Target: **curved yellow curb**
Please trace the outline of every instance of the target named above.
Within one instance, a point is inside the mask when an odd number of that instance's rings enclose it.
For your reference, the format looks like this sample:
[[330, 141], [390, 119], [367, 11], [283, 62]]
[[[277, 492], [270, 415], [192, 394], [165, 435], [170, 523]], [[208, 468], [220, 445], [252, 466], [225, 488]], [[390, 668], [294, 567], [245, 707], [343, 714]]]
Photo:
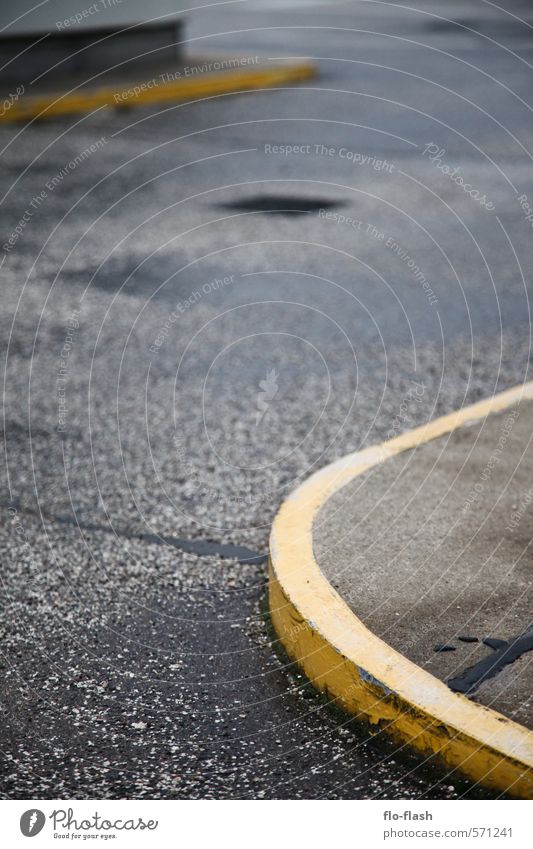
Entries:
[[396, 738], [425, 754], [437, 754], [446, 765], [487, 786], [522, 798], [533, 798], [533, 733], [502, 715], [453, 692], [443, 683], [393, 649], [364, 626], [329, 583], [321, 572], [313, 554], [312, 525], [317, 512], [329, 497], [359, 474], [398, 453], [448, 433], [466, 423], [505, 409], [524, 399], [533, 399], [532, 382], [433, 421], [380, 445], [346, 456], [313, 475], [289, 496], [275, 518], [270, 539], [269, 607], [275, 631], [290, 657], [297, 661], [311, 682], [346, 711], [381, 727]]
[[121, 87], [128, 87], [124, 80], [112, 87], [108, 85], [103, 87], [82, 89], [72, 93], [51, 92], [44, 95], [26, 97], [13, 104], [0, 118], [5, 121], [18, 121], [36, 118], [43, 119], [69, 113], [87, 112], [102, 106], [110, 106], [117, 108], [173, 101], [182, 101], [228, 93], [235, 93], [271, 87], [312, 78], [315, 74], [315, 67], [311, 61], [288, 61], [261, 68], [200, 74], [196, 77], [169, 81], [150, 88], [145, 88], [133, 97], [117, 99]]

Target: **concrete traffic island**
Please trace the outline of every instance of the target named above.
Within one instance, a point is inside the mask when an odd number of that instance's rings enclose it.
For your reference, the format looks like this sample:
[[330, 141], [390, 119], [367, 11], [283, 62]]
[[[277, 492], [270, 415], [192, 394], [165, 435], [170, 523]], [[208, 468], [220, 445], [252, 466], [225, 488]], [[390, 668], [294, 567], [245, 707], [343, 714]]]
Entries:
[[520, 797], [533, 798], [533, 721], [530, 698], [533, 675], [533, 631], [531, 617], [531, 544], [533, 540], [533, 485], [531, 457], [533, 438], [533, 384], [527, 384], [439, 419], [382, 444], [345, 457], [312, 476], [281, 506], [271, 534], [270, 611], [276, 632], [289, 655], [298, 662], [309, 679], [341, 707], [428, 756], [435, 755], [447, 766], [497, 791]]

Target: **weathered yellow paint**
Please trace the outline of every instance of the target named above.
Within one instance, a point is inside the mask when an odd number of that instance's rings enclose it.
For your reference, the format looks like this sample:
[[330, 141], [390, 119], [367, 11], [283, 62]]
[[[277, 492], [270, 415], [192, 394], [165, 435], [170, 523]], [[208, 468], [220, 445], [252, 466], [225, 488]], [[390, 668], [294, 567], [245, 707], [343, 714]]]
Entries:
[[[119, 93], [117, 87], [108, 86], [82, 89], [72, 93], [66, 92], [51, 92], [45, 95], [25, 97], [12, 105], [0, 119], [6, 121], [18, 121], [36, 118], [43, 119], [69, 113], [87, 112], [102, 106], [117, 108], [173, 101], [182, 101], [234, 92], [255, 90], [300, 81], [314, 77], [316, 67], [309, 61], [290, 62], [286, 61], [267, 67], [241, 69], [222, 72], [201, 74], [196, 77], [185, 78], [167, 82], [141, 92], [135, 97], [115, 101], [114, 95]], [[122, 81], [122, 87], [127, 88], [126, 82]]]
[[448, 433], [461, 426], [512, 406], [521, 400], [533, 398], [532, 381], [434, 421], [380, 445], [347, 456], [316, 473], [290, 495], [276, 516], [270, 537], [269, 607], [275, 631], [290, 657], [297, 661], [311, 682], [346, 711], [382, 728], [399, 740], [425, 754], [436, 753], [448, 767], [456, 768], [474, 781], [518, 797], [533, 798], [533, 732], [498, 713], [449, 690], [445, 684], [407, 659], [367, 629], [323, 576], [313, 554], [312, 525], [316, 513], [332, 494], [365, 470], [401, 452]]

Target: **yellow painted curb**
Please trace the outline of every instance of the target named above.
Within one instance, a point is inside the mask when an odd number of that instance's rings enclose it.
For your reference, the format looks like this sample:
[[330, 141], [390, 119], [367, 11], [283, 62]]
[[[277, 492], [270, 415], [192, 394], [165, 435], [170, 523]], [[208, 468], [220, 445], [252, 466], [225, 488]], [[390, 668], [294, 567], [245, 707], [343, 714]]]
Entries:
[[117, 108], [173, 101], [183, 101], [229, 93], [245, 92], [310, 79], [315, 75], [315, 67], [311, 61], [287, 61], [260, 68], [200, 74], [196, 77], [173, 80], [142, 90], [137, 95], [116, 100], [114, 95], [120, 95], [122, 90], [134, 87], [134, 82], [127, 83], [123, 80], [115, 86], [82, 89], [72, 93], [51, 92], [45, 95], [25, 97], [13, 104], [0, 118], [4, 121], [18, 121], [36, 118], [43, 119], [69, 113], [86, 112], [102, 106], [110, 106]]
[[275, 518], [270, 539], [269, 607], [274, 628], [288, 655], [298, 663], [313, 684], [346, 711], [384, 729], [397, 740], [406, 743], [425, 755], [437, 754], [444, 764], [493, 789], [523, 798], [533, 798], [533, 732], [494, 711], [453, 692], [442, 682], [407, 659], [367, 629], [328, 582], [320, 570], [313, 553], [312, 525], [316, 514], [331, 495], [361, 473], [401, 452], [446, 434], [467, 423], [533, 398], [532, 381], [434, 421], [382, 444], [344, 457], [313, 475], [289, 496]]

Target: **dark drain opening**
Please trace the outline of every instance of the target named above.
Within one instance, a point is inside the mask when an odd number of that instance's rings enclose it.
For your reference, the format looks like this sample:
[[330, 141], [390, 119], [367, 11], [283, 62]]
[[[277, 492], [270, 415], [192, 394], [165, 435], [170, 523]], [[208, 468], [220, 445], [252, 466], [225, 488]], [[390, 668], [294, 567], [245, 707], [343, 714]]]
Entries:
[[277, 195], [257, 195], [252, 197], [222, 203], [215, 205], [219, 208], [233, 211], [252, 212], [261, 212], [284, 215], [289, 214], [303, 214], [316, 212], [322, 209], [327, 210], [340, 207], [346, 204], [342, 201], [338, 201], [326, 198], [313, 198], [297, 196]]
[[254, 551], [245, 546], [212, 542], [203, 540], [188, 540], [179, 538], [164, 536], [160, 536], [153, 534], [140, 534], [139, 538], [146, 542], [164, 545], [168, 545], [199, 556], [218, 556], [222, 558], [236, 559], [242, 564], [247, 564], [251, 563], [262, 564], [267, 561], [268, 556]]

